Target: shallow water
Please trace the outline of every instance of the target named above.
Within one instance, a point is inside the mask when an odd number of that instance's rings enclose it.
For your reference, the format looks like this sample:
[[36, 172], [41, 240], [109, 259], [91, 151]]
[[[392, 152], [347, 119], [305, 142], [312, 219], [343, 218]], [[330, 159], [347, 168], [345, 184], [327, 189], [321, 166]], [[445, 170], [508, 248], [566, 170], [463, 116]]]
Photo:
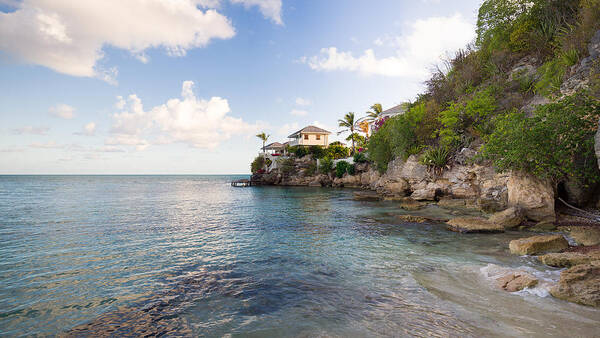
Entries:
[[[231, 176], [0, 176], [0, 335], [36, 334], [41, 335], [158, 334], [163, 333], [210, 336], [411, 336], [596, 336], [600, 325], [600, 311], [546, 297], [543, 288], [511, 294], [494, 289], [492, 280], [485, 275], [502, 268], [526, 268], [548, 281], [557, 280], [559, 271], [545, 268], [532, 258], [510, 256], [507, 242], [523, 234], [465, 235], [448, 232], [442, 225], [401, 223], [393, 217], [404, 212], [393, 202], [353, 202], [351, 189], [260, 187], [230, 188]], [[443, 216], [449, 212], [433, 206], [423, 212]]]

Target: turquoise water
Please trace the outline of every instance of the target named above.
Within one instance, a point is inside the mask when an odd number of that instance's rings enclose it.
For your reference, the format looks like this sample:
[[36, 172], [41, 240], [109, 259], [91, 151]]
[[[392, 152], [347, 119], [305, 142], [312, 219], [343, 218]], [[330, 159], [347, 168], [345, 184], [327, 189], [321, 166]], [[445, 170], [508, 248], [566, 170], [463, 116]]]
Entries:
[[[414, 224], [398, 222], [394, 216], [404, 212], [392, 202], [353, 202], [351, 189], [259, 187], [233, 188], [228, 184], [235, 176], [0, 176], [0, 335], [124, 335], [159, 334], [199, 336], [408, 336], [412, 335], [469, 336], [594, 336], [600, 326], [600, 311], [544, 297], [543, 290], [510, 294], [494, 289], [493, 283], [481, 273], [489, 267], [527, 268], [550, 280], [558, 278], [558, 271], [546, 269], [532, 258], [511, 256], [506, 249], [509, 241], [523, 234], [462, 235], [449, 232], [440, 224]], [[449, 212], [433, 207], [423, 212], [442, 214]]]

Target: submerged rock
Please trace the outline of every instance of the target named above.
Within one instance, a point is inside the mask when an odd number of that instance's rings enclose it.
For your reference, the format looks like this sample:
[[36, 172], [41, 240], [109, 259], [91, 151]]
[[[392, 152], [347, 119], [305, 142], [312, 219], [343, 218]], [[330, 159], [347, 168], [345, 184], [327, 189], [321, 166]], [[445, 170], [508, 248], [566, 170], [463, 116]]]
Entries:
[[553, 231], [557, 229], [557, 226], [552, 222], [539, 222], [529, 229], [530, 231], [539, 232], [546, 232]]
[[587, 264], [577, 265], [561, 273], [560, 280], [558, 284], [550, 290], [550, 293], [557, 298], [589, 306], [600, 307], [600, 262], [596, 261], [591, 264]]
[[510, 252], [513, 254], [522, 255], [534, 255], [551, 252], [559, 252], [569, 247], [567, 240], [561, 235], [542, 235], [513, 240], [509, 243]]
[[569, 233], [570, 236], [575, 240], [577, 244], [587, 246], [591, 246], [600, 244], [600, 227], [586, 226], [578, 226], [576, 227], [572, 227]]
[[555, 221], [556, 217], [554, 207], [555, 201], [553, 188], [550, 182], [541, 180], [532, 176], [519, 173], [513, 172], [507, 183], [508, 193], [508, 201], [509, 205], [521, 208], [526, 218], [536, 221]]
[[546, 265], [556, 267], [570, 267], [582, 264], [588, 264], [594, 261], [600, 261], [600, 250], [595, 250], [587, 253], [577, 252], [549, 253], [538, 257], [541, 262]]
[[396, 218], [401, 221], [413, 223], [424, 223], [428, 221], [429, 221], [429, 219], [425, 217], [421, 216], [409, 215], [400, 215], [396, 216]]
[[406, 210], [412, 210], [410, 211], [418, 210], [428, 205], [430, 203], [426, 202], [413, 200], [412, 198], [404, 198], [400, 203], [400, 207]]
[[535, 287], [538, 283], [538, 279], [531, 275], [524, 272], [518, 272], [510, 273], [497, 279], [497, 283], [498, 287], [506, 291], [510, 292], [514, 292], [522, 290], [526, 288]]
[[365, 201], [377, 201], [381, 200], [381, 196], [375, 192], [373, 191], [357, 191], [359, 192], [354, 192], [353, 198], [354, 200]]
[[465, 233], [485, 233], [500, 232], [504, 232], [504, 227], [500, 225], [493, 223], [489, 222], [487, 219], [479, 217], [458, 217], [454, 218], [447, 222], [448, 229], [456, 232]]
[[494, 214], [488, 218], [489, 222], [503, 226], [505, 229], [509, 229], [514, 228], [520, 225], [525, 219], [523, 213], [518, 207], [512, 207], [502, 211]]

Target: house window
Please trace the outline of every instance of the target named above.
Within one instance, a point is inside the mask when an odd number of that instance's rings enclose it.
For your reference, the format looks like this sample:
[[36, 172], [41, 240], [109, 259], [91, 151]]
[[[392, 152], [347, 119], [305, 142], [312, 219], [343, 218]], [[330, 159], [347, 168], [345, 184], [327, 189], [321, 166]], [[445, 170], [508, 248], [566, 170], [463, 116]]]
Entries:
[[320, 140], [320, 135], [316, 135], [316, 140]]
[[308, 140], [309, 139], [309, 135], [308, 134], [304, 134], [304, 140]]

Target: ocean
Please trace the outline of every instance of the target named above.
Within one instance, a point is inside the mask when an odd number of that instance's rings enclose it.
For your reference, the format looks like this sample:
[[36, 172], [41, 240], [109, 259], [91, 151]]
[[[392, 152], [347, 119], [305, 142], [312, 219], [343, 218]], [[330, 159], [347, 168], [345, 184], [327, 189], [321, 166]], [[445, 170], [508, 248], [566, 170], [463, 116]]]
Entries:
[[[597, 336], [600, 325], [600, 311], [548, 297], [546, 285], [558, 279], [560, 270], [542, 266], [535, 258], [513, 256], [508, 253], [508, 242], [523, 235], [518, 233], [465, 235], [447, 231], [443, 224], [402, 222], [395, 216], [406, 213], [393, 202], [353, 201], [351, 189], [292, 187], [230, 187], [230, 181], [243, 176], [0, 176], [0, 336], [47, 335], [147, 335], [291, 337], [336, 336], [344, 337], [389, 336]], [[537, 288], [512, 294], [495, 289], [493, 277], [514, 267], [532, 272], [544, 282]], [[447, 216], [452, 212], [431, 206], [420, 212]]]

